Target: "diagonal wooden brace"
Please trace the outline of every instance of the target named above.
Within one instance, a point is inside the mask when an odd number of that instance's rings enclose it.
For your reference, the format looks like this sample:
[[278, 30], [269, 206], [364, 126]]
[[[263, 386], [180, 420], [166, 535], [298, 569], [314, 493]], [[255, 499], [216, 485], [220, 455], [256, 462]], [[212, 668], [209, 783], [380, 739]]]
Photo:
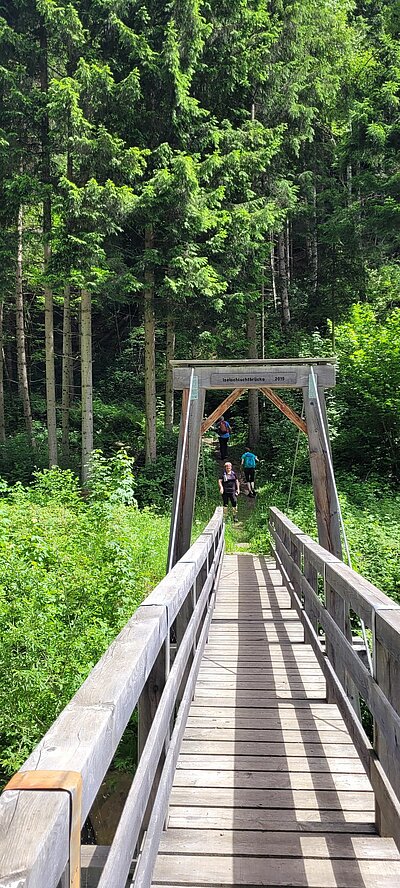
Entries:
[[68, 793], [70, 802], [69, 840], [70, 845], [69, 864], [69, 880], [70, 888], [80, 888], [81, 878], [81, 843], [80, 839], [81, 827], [82, 795], [82, 777], [79, 772], [71, 771], [45, 770], [34, 770], [32, 771], [20, 771], [16, 773], [5, 787], [3, 791], [62, 791]]
[[228, 409], [245, 391], [245, 387], [236, 389], [228, 396], [224, 400], [210, 415], [209, 417], [202, 422], [201, 429], [201, 434], [204, 434], [213, 424], [217, 419], [223, 415], [224, 411]]
[[307, 426], [305, 421], [271, 389], [268, 387], [260, 387], [261, 392], [296, 426], [307, 435]]

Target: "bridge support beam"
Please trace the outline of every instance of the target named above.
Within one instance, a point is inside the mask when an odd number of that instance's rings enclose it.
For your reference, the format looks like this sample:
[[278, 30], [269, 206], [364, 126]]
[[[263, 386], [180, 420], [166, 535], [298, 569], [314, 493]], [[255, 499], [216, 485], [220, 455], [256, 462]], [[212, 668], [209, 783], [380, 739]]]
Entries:
[[327, 422], [324, 391], [323, 387], [318, 386], [318, 394], [325, 434], [323, 434], [317, 400], [309, 391], [308, 387], [303, 387], [303, 393], [309, 448], [310, 465], [315, 504], [319, 544], [342, 560], [342, 548], [340, 532], [340, 522], [334, 486], [334, 481], [330, 468], [326, 443], [329, 439], [329, 434]]
[[168, 558], [168, 570], [186, 553], [191, 543], [191, 534], [195, 500], [201, 439], [201, 428], [203, 417], [205, 401], [205, 389], [197, 384], [195, 376], [193, 388], [183, 390], [182, 410], [174, 488]]

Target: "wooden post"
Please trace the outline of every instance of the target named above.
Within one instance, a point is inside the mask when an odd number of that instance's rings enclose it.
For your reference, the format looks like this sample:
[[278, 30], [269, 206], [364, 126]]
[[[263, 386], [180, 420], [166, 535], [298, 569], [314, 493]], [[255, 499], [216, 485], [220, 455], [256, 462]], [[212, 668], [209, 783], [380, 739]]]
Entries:
[[[315, 593], [318, 594], [318, 573], [306, 552], [304, 552], [304, 565], [303, 572], [305, 578]], [[304, 605], [305, 611], [311, 622], [315, 633], [318, 634], [318, 622], [313, 608], [311, 605], [309, 594], [304, 591]]]
[[[308, 388], [304, 387], [303, 392], [309, 447], [310, 463], [317, 521], [319, 544], [342, 560], [342, 549], [340, 533], [340, 524], [332, 475], [330, 470], [327, 451], [321, 426], [316, 400], [310, 397]], [[324, 388], [318, 387], [319, 400], [327, 439], [329, 443], [329, 433], [327, 424], [324, 392]]]
[[[163, 644], [138, 701], [138, 760], [140, 760], [161, 697], [169, 670], [169, 638]], [[139, 847], [143, 831], [147, 828], [153, 804], [160, 779], [165, 758], [165, 750], [160, 758], [142, 825], [142, 832], [139, 841]]]
[[[177, 458], [168, 560], [169, 569], [177, 562], [190, 547], [194, 506], [197, 483], [198, 467], [201, 438], [201, 426], [203, 417], [205, 398], [205, 389], [194, 384], [192, 390], [192, 396], [189, 404], [189, 391], [183, 400], [181, 424]], [[188, 430], [186, 446], [184, 447], [186, 419], [188, 423]]]
[[[375, 680], [396, 712], [400, 715], [400, 653], [399, 646], [400, 616], [394, 602], [392, 611], [389, 605], [375, 610], [373, 631]], [[398, 764], [398, 748], [396, 735], [390, 728], [390, 724], [385, 725], [386, 730], [374, 723], [374, 745], [380, 761], [387, 776], [398, 798], [400, 799], [400, 776]], [[393, 826], [383, 809], [376, 803], [376, 823], [378, 831], [381, 836], [393, 836]]]

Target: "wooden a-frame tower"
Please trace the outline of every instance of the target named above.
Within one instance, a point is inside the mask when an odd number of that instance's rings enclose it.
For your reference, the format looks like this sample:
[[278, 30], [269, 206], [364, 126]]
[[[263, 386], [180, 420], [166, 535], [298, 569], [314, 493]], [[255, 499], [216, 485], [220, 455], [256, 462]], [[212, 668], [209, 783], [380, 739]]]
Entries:
[[[184, 554], [190, 545], [201, 439], [202, 434], [248, 389], [258, 389], [269, 399], [298, 427], [307, 435], [319, 541], [322, 546], [338, 557], [342, 557], [338, 504], [332, 467], [325, 401], [325, 389], [335, 386], [335, 365], [332, 361], [314, 358], [237, 361], [172, 361], [174, 390], [182, 390], [182, 409], [176, 466], [168, 561], [169, 570]], [[303, 394], [305, 421], [284, 402], [275, 390], [299, 388]], [[203, 419], [206, 393], [208, 389], [229, 390], [229, 394], [207, 419]]]

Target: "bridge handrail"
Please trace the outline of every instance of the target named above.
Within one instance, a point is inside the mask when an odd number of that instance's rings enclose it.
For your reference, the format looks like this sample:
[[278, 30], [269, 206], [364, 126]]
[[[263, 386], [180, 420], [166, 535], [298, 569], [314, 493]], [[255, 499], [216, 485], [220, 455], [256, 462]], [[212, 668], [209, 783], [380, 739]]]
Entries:
[[[278, 565], [289, 582], [292, 601], [304, 625], [307, 640], [311, 643], [327, 680], [328, 698], [337, 702], [373, 786], [377, 808], [377, 822], [381, 834], [393, 835], [400, 848], [400, 606], [354, 570], [319, 545], [300, 529], [277, 508], [271, 508], [269, 526]], [[353, 643], [351, 620], [352, 613], [362, 619], [371, 632], [373, 676], [365, 665]], [[374, 726], [374, 744], [370, 742], [362, 726], [360, 710], [360, 698], [372, 714]], [[324, 632], [325, 644], [320, 634], [319, 629]]]
[[[214, 589], [222, 562], [224, 543], [222, 508], [218, 509], [200, 537], [139, 607], [93, 669], [86, 680], [23, 765], [20, 771], [78, 771], [82, 777], [82, 826], [87, 817], [125, 729], [136, 706], [139, 710], [139, 765], [129, 794], [130, 818], [134, 809], [134, 823], [128, 824], [130, 843], [124, 855], [121, 850], [119, 827], [115, 836], [119, 875], [113, 870], [112, 881], [108, 882], [105, 868], [102, 885], [112, 884], [114, 888], [125, 885], [139, 831], [149, 825], [145, 819], [147, 804], [157, 792], [164, 749], [168, 747], [171, 721], [185, 693], [187, 681], [192, 686], [200, 658], [200, 647], [204, 645], [213, 603]], [[68, 865], [69, 857], [69, 800], [65, 792], [49, 791], [18, 791], [6, 789], [0, 799], [0, 888], [56, 888]], [[177, 649], [173, 664], [170, 649], [170, 629], [174, 622], [176, 627]], [[174, 728], [173, 737], [179, 743], [179, 733]], [[127, 815], [120, 820], [126, 827]]]

